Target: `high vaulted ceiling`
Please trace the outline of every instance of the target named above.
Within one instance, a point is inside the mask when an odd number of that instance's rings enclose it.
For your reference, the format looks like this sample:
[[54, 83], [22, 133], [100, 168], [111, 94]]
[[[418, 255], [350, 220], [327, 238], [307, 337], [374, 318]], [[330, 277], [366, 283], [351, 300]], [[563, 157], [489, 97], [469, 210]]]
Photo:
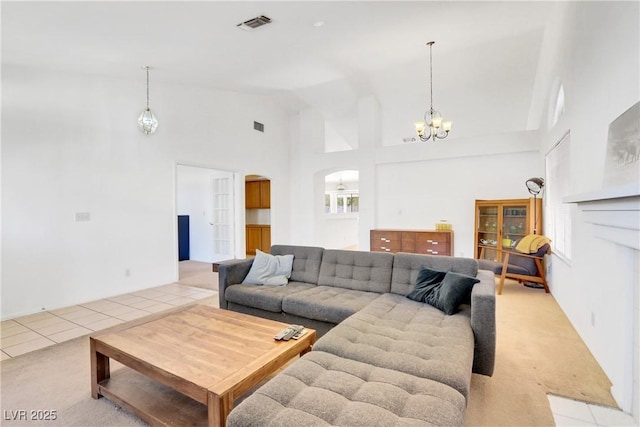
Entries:
[[[99, 2], [12, 2], [2, 1], [2, 64], [33, 67], [130, 79], [144, 79], [143, 65], [152, 65], [151, 84], [168, 82], [271, 95], [290, 111], [311, 106], [335, 120], [353, 110], [354, 98], [368, 94], [390, 99], [411, 92], [424, 103], [428, 88], [428, 50], [424, 43], [434, 39], [434, 98], [443, 100], [443, 93], [462, 92], [475, 85], [499, 85], [493, 78], [509, 85], [526, 85], [522, 93], [530, 92], [544, 30], [553, 2], [417, 1], [253, 1]], [[267, 15], [273, 23], [251, 31], [244, 31], [235, 25], [260, 15]]]

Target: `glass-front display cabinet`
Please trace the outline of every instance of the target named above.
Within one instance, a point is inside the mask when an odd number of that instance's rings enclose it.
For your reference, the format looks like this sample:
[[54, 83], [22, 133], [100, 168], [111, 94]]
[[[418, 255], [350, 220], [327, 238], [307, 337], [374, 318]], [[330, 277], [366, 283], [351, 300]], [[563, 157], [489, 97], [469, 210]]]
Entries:
[[475, 258], [496, 261], [502, 261], [502, 251], [513, 248], [520, 239], [528, 234], [533, 234], [534, 228], [537, 234], [542, 234], [542, 204], [540, 198], [528, 198], [530, 199], [475, 200], [475, 235], [474, 254]]

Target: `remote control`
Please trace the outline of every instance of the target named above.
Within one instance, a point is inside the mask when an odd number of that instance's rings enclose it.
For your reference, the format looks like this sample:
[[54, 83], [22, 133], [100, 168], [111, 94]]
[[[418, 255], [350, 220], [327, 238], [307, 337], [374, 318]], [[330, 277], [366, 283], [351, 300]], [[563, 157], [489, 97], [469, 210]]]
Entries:
[[307, 330], [304, 328], [298, 332], [293, 336], [292, 335], [292, 339], [297, 340], [303, 336], [307, 333]]
[[304, 328], [303, 326], [299, 325], [291, 325], [285, 329], [274, 336], [274, 339], [278, 340], [287, 341], [290, 339]]

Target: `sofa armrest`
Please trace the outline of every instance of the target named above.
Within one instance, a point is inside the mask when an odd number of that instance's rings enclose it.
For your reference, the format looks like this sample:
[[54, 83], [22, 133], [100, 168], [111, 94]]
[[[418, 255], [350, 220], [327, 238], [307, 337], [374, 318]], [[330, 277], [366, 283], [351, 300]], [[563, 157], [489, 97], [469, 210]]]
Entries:
[[489, 376], [493, 374], [495, 361], [496, 343], [495, 291], [495, 276], [493, 272], [485, 270], [479, 270], [476, 277], [482, 281], [474, 285], [471, 297], [471, 326], [474, 333], [475, 345], [475, 351], [473, 368], [473, 372]]
[[253, 258], [249, 259], [224, 261], [219, 264], [219, 302], [220, 308], [227, 309], [228, 305], [225, 296], [226, 287], [236, 284], [241, 284], [249, 271], [253, 262]]

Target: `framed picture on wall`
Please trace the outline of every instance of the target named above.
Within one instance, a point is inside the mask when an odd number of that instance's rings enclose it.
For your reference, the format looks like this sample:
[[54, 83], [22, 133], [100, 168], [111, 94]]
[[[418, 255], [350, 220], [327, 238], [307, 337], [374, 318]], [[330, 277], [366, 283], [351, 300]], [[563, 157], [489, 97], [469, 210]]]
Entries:
[[606, 157], [603, 183], [605, 187], [619, 186], [636, 182], [638, 182], [640, 175], [640, 101], [631, 107], [614, 120], [609, 126]]

